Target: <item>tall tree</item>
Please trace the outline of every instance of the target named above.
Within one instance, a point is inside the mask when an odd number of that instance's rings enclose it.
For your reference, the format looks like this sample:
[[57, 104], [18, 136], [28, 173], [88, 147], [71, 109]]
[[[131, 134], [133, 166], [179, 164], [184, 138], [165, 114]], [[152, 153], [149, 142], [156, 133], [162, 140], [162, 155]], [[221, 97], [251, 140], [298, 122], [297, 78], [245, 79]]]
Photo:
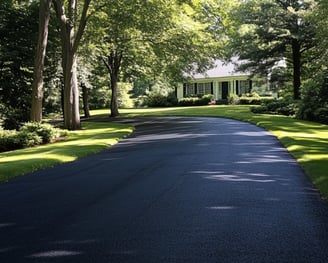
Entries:
[[312, 67], [310, 73], [312, 77], [314, 72], [321, 73], [328, 68], [328, 49], [327, 51], [328, 39], [328, 1], [326, 0], [318, 0], [315, 11], [310, 18], [310, 22], [315, 25], [316, 37], [317, 47], [314, 51], [310, 61]]
[[0, 104], [4, 105], [4, 111], [0, 113], [5, 120], [3, 125], [8, 129], [18, 128], [21, 122], [28, 121], [29, 117], [31, 102], [31, 85], [33, 74], [33, 57], [37, 35], [37, 29], [38, 5], [29, 2], [24, 4], [13, 4], [14, 1], [0, 1]]
[[316, 44], [314, 36], [314, 25], [307, 22], [307, 17], [312, 11], [315, 4], [314, 0], [301, 1], [297, 0], [284, 1], [278, 0], [266, 0], [262, 1], [256, 0], [251, 0], [242, 2], [239, 7], [231, 16], [238, 19], [235, 30], [231, 37], [232, 41], [231, 49], [234, 54], [247, 61], [241, 68], [246, 69], [262, 74], [267, 73], [278, 64], [281, 60], [286, 59], [292, 68], [293, 74], [293, 89], [294, 99], [300, 99], [301, 73], [303, 63], [302, 59], [308, 51], [312, 49]]
[[101, 54], [109, 73], [112, 92], [111, 109], [111, 117], [119, 114], [117, 106], [117, 83], [121, 77], [135, 77], [141, 74], [151, 75], [152, 79], [160, 76], [165, 73], [169, 77], [176, 79], [181, 78], [183, 72], [194, 69], [208, 66], [208, 62], [214, 58], [216, 43], [212, 33], [208, 31], [209, 23], [198, 14], [203, 12], [206, 1], [195, 1], [195, 3], [186, 3], [187, 1], [180, 1], [170, 0], [165, 2], [160, 0], [147, 1], [141, 0], [114, 0], [93, 18], [93, 32], [99, 32], [95, 45]]
[[[86, 25], [88, 18], [88, 11], [91, 0], [82, 0], [81, 9], [77, 8], [79, 4], [78, 0], [71, 0], [67, 1], [61, 0], [53, 0], [55, 6], [57, 18], [60, 22], [61, 37], [62, 43], [62, 64], [64, 76], [64, 127], [73, 130], [80, 129], [81, 127], [79, 109], [79, 87], [77, 79], [77, 53]], [[82, 10], [80, 14], [79, 14], [78, 10]], [[67, 12], [65, 9], [66, 6]]]
[[38, 43], [37, 44], [36, 53], [34, 63], [34, 67], [32, 89], [31, 118], [30, 116], [31, 121], [36, 121], [40, 122], [42, 119], [42, 112], [43, 90], [43, 77], [44, 63], [46, 54], [46, 50], [48, 38], [48, 30], [50, 18], [50, 12], [51, 0], [40, 0], [39, 15]]

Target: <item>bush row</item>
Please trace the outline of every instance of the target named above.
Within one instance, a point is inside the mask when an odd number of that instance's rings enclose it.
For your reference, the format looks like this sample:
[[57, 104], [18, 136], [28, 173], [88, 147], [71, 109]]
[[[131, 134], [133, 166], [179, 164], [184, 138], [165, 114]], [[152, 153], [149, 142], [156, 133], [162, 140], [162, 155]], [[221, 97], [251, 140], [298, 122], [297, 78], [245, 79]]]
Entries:
[[271, 114], [276, 114], [290, 116], [294, 116], [299, 119], [317, 122], [325, 124], [328, 124], [328, 106], [322, 106], [310, 107], [304, 103], [304, 101], [299, 102], [290, 100], [279, 100], [272, 102], [265, 104], [265, 103], [260, 106], [256, 107], [252, 107], [251, 110], [254, 113], [264, 114], [262, 113]]
[[319, 73], [315, 78], [305, 81], [302, 86], [302, 98], [300, 101], [286, 100], [277, 100], [266, 103], [262, 103], [261, 106], [251, 108], [252, 112], [257, 113], [267, 113], [280, 114], [290, 116], [294, 116], [299, 119], [317, 122], [325, 124], [328, 124], [328, 72]]
[[175, 106], [177, 105], [178, 101], [175, 95], [172, 93], [166, 96], [162, 94], [158, 93], [152, 93], [150, 94], [144, 98], [143, 105], [143, 106], [154, 107], [170, 107]]
[[297, 114], [298, 110], [298, 102], [292, 100], [288, 100], [276, 99], [277, 100], [273, 100], [263, 101], [261, 105], [261, 106], [256, 107], [252, 107], [251, 110], [254, 113], [259, 113], [276, 114], [290, 116], [294, 116]]
[[178, 103], [179, 106], [197, 106], [208, 105], [213, 99], [213, 95], [209, 94], [207, 94], [200, 97], [188, 97], [180, 99]]
[[261, 105], [262, 103], [269, 102], [274, 100], [273, 97], [262, 97], [255, 92], [251, 93], [248, 93], [244, 94], [241, 96], [239, 96], [235, 94], [230, 94], [228, 97], [228, 102], [229, 104], [240, 105]]
[[61, 135], [60, 130], [56, 128], [49, 124], [43, 124], [35, 122], [29, 122], [24, 124], [23, 124], [19, 131], [13, 130], [0, 130], [0, 152], [2, 152], [20, 149], [30, 147], [37, 145], [44, 144], [51, 142], [57, 138]]

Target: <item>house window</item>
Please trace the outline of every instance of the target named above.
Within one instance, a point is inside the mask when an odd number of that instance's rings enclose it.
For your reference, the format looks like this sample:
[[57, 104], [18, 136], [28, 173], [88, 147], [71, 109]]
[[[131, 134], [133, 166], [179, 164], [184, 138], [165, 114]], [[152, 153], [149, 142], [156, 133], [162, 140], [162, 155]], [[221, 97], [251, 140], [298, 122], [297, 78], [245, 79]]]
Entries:
[[185, 86], [185, 97], [194, 95], [195, 93], [195, 85], [192, 83], [186, 83]]
[[206, 83], [197, 83], [197, 95], [213, 94], [213, 90], [211, 81]]
[[240, 81], [239, 82], [239, 93], [242, 94], [240, 95], [245, 94], [250, 92], [250, 81], [248, 80], [242, 80]]

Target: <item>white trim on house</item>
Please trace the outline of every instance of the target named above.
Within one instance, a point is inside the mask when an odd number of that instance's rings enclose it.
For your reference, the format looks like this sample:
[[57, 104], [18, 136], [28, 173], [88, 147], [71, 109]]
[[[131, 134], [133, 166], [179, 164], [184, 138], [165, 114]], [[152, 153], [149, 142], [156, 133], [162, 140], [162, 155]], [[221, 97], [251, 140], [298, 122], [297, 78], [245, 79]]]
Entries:
[[190, 81], [184, 83], [180, 83], [177, 88], [177, 95], [178, 99], [194, 95], [213, 94], [215, 100], [227, 99], [227, 96], [230, 94], [242, 95], [242, 94], [250, 92], [253, 82], [251, 78], [249, 73], [235, 71], [235, 64], [239, 62], [236, 58], [233, 63], [225, 63], [219, 60], [216, 61], [214, 67], [203, 74], [195, 74], [190, 77]]

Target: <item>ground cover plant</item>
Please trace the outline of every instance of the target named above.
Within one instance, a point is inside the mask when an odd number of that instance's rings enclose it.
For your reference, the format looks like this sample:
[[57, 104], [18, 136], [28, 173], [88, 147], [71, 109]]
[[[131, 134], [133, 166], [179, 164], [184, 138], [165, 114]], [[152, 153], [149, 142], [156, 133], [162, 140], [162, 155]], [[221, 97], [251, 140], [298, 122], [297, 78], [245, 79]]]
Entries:
[[126, 136], [132, 132], [133, 127], [127, 125], [101, 122], [83, 122], [83, 130], [71, 131], [69, 134], [68, 138], [60, 142], [52, 143], [40, 146], [13, 151], [0, 153], [0, 182], [6, 181], [13, 177], [31, 172], [61, 163], [73, 161], [77, 159], [100, 151], [105, 149], [109, 146], [117, 143], [119, 139]]

